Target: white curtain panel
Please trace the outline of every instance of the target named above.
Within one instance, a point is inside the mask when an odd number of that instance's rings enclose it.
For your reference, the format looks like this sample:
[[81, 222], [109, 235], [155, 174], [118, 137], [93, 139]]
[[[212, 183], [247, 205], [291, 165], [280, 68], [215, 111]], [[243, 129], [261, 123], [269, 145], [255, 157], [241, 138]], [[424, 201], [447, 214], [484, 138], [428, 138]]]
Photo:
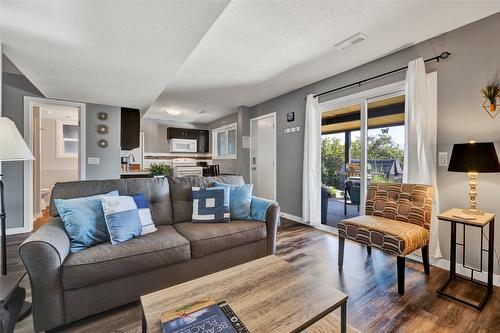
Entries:
[[318, 107], [318, 100], [311, 95], [308, 95], [306, 101], [304, 139], [303, 181], [303, 190], [302, 209], [303, 221], [313, 225], [319, 225], [321, 222], [321, 116]]
[[404, 160], [403, 181], [409, 183], [416, 183], [433, 185], [435, 189], [435, 193], [432, 210], [432, 219], [430, 233], [429, 255], [433, 258], [442, 258], [439, 244], [437, 215], [439, 212], [439, 204], [437, 187], [436, 166], [437, 144], [437, 85], [435, 81], [426, 74], [424, 60], [420, 58], [409, 62], [406, 77], [406, 84], [405, 117], [406, 121], [405, 136], [406, 142]]

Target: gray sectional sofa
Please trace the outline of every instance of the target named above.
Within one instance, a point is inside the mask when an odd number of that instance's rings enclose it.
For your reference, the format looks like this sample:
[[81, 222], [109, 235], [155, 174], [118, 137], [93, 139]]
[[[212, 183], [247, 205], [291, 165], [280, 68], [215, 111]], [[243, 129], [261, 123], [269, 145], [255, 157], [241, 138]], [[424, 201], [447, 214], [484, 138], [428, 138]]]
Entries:
[[274, 204], [267, 210], [266, 221], [232, 221], [228, 223], [199, 224], [191, 223], [192, 205], [191, 187], [196, 186], [208, 186], [214, 181], [235, 184], [244, 184], [240, 176], [222, 176], [218, 177], [199, 177], [104, 180], [59, 183], [54, 186], [51, 200], [87, 196], [118, 190], [121, 196], [144, 192], [149, 200], [152, 217], [159, 231], [117, 245], [101, 244], [74, 254], [69, 253], [70, 242], [56, 208], [51, 204], [52, 220], [30, 236], [18, 249], [30, 279], [32, 295], [34, 327], [36, 331], [49, 330], [106, 310], [139, 300], [142, 295], [274, 253], [276, 241], [276, 231], [279, 218], [279, 206]]

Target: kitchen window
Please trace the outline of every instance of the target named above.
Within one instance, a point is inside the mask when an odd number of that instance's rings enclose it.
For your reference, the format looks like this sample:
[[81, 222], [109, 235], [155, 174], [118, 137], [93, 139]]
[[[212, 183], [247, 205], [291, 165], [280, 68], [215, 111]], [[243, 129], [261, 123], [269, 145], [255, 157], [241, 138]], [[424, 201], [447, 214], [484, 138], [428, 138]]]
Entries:
[[212, 130], [213, 146], [212, 153], [213, 151], [213, 159], [237, 159], [237, 122], [229, 125]]
[[79, 126], [78, 121], [66, 120], [58, 120], [57, 123], [56, 139], [57, 151], [56, 158], [78, 158], [78, 151]]

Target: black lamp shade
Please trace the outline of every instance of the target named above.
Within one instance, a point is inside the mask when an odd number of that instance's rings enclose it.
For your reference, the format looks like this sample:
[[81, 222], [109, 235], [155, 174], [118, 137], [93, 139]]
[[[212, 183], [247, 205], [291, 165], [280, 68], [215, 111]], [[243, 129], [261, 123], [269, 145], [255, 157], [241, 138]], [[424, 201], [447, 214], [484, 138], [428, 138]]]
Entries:
[[500, 163], [493, 142], [482, 142], [480, 143], [472, 143], [454, 144], [448, 168], [448, 171], [459, 172], [468, 172], [489, 173], [500, 172]]

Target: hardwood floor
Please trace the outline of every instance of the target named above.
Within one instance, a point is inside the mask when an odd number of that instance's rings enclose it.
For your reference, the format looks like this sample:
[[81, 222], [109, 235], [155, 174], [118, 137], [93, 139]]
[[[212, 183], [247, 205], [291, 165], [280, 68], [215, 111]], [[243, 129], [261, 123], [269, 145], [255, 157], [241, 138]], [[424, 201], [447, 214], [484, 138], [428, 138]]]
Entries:
[[[406, 260], [406, 294], [401, 298], [397, 292], [396, 258], [374, 249], [370, 258], [365, 247], [346, 240], [344, 267], [342, 273], [337, 272], [337, 252], [338, 240], [336, 236], [316, 229], [286, 221], [278, 233], [277, 255], [288, 261], [299, 269], [311, 274], [319, 280], [333, 285], [349, 295], [348, 306], [348, 322], [354, 327], [366, 332], [500, 332], [500, 290], [496, 287], [484, 309], [480, 312], [461, 304], [437, 296], [436, 291], [446, 280], [448, 272], [442, 269], [431, 266], [430, 276], [425, 275], [422, 264], [410, 260]], [[135, 303], [82, 320], [57, 332], [141, 332], [141, 313], [139, 304]], [[17, 254], [17, 247], [26, 236], [9, 237], [8, 246], [10, 272], [23, 269]], [[17, 324], [16, 333], [32, 332], [31, 316]], [[28, 282], [24, 281], [23, 286], [29, 290]]]

